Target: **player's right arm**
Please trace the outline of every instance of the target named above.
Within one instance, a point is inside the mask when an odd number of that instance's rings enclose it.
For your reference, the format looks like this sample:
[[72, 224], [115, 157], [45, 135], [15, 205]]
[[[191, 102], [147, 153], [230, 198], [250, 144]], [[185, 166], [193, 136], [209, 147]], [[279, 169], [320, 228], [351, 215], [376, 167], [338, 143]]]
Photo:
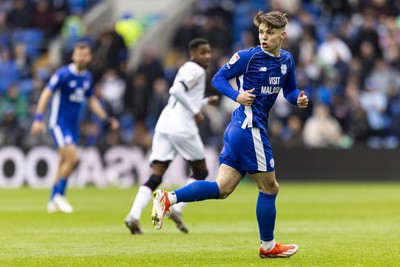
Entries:
[[43, 115], [46, 110], [49, 101], [53, 94], [52, 90], [47, 87], [45, 87], [41, 94], [37, 105], [35, 117], [34, 121], [31, 127], [31, 133], [34, 137], [46, 131], [46, 127], [44, 122], [43, 121]]
[[63, 80], [62, 77], [62, 69], [58, 69], [52, 76], [40, 95], [36, 110], [34, 121], [31, 127], [31, 133], [34, 137], [46, 131], [46, 127], [44, 122], [43, 121], [43, 115], [53, 94], [54, 91], [60, 86], [61, 86]]
[[256, 97], [252, 93], [255, 89], [247, 90], [245, 89], [242, 93], [233, 88], [229, 81], [246, 73], [251, 54], [247, 51], [240, 51], [234, 54], [231, 58], [215, 75], [212, 80], [212, 83], [216, 89], [226, 96], [230, 98], [234, 101], [239, 103], [239, 104], [247, 106], [251, 105], [255, 98]]

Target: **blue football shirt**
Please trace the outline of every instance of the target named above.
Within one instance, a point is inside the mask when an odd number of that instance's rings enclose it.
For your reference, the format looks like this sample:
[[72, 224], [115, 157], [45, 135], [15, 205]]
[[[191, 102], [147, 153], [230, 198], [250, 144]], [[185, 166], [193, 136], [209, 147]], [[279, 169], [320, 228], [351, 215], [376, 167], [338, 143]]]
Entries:
[[50, 115], [49, 127], [56, 146], [61, 147], [74, 143], [76, 144], [78, 139], [79, 125], [80, 114], [84, 103], [87, 98], [93, 95], [93, 79], [91, 73], [87, 70], [79, 72], [72, 63], [62, 67], [53, 74], [46, 87], [50, 89], [53, 93]]
[[[242, 50], [234, 54], [230, 60], [217, 72], [213, 79], [213, 85], [222, 93], [235, 101], [240, 92], [254, 88], [255, 100], [251, 106], [245, 106], [241, 105], [232, 113], [232, 123], [244, 129], [248, 127], [250, 128], [255, 127], [266, 130], [268, 126], [268, 115], [281, 89], [285, 97], [291, 104], [296, 105], [297, 98], [300, 92], [297, 88], [295, 73], [295, 64], [292, 55], [287, 51], [281, 50], [278, 58], [262, 50], [261, 45], [255, 48], [251, 48], [247, 50]], [[228, 81], [233, 81], [236, 85], [239, 90], [235, 90]]]

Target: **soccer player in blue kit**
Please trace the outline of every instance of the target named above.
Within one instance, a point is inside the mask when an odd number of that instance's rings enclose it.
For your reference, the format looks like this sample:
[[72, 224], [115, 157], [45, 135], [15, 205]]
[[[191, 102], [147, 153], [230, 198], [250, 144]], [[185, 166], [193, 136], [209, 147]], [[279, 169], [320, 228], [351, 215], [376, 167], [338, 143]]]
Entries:
[[93, 79], [91, 74], [87, 68], [91, 60], [91, 50], [89, 45], [83, 42], [79, 42], [75, 44], [72, 56], [72, 63], [59, 68], [52, 76], [40, 96], [37, 106], [35, 118], [31, 128], [32, 135], [36, 136], [45, 131], [46, 127], [43, 119], [43, 115], [46, 110], [49, 100], [52, 98], [49, 126], [51, 135], [58, 150], [58, 167], [55, 180], [47, 207], [47, 211], [51, 213], [58, 211], [66, 213], [70, 213], [74, 210], [65, 197], [65, 193], [67, 185], [67, 180], [79, 161], [78, 157], [77, 144], [79, 132], [79, 119], [83, 102], [87, 99], [88, 107], [98, 116], [102, 119], [108, 121], [111, 129], [117, 129], [120, 123], [114, 118], [108, 116], [98, 100], [93, 94]]
[[[259, 253], [260, 258], [279, 257], [287, 258], [297, 252], [298, 246], [294, 244], [286, 245], [275, 242], [274, 233], [276, 214], [275, 200], [279, 190], [279, 185], [275, 176], [275, 164], [267, 133], [268, 121], [268, 115], [281, 89], [287, 101], [301, 108], [306, 108], [308, 104], [308, 99], [304, 92], [298, 90], [295, 77], [295, 65], [292, 55], [288, 52], [281, 49], [283, 41], [286, 37], [285, 27], [287, 23], [286, 14], [276, 11], [265, 13], [261, 11], [252, 20], [258, 28], [260, 45], [254, 48], [237, 52], [232, 57], [217, 73], [213, 79], [213, 85], [222, 93], [241, 105], [233, 112], [231, 120], [224, 134], [224, 146], [219, 158], [220, 167], [216, 181], [197, 181], [171, 192], [159, 189], [154, 192], [152, 216], [152, 222], [156, 229], [161, 229], [164, 215], [169, 211], [170, 206], [180, 202], [186, 202], [201, 201], [207, 199], [225, 199], [232, 193], [247, 172], [255, 182], [259, 190], [256, 208], [256, 214], [261, 242]], [[238, 90], [233, 89], [230, 81], [234, 82]]]

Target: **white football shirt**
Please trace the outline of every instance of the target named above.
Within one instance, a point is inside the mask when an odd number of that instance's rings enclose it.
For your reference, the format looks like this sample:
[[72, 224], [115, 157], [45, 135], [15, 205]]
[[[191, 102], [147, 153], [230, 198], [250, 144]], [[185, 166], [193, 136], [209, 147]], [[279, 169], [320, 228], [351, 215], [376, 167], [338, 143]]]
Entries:
[[[156, 132], [186, 136], [198, 134], [198, 128], [194, 119], [194, 114], [180, 103], [173, 95], [171, 95], [166, 106], [163, 110], [158, 120], [155, 130]], [[192, 61], [188, 61], [180, 68], [175, 78], [174, 83], [182, 83], [186, 90], [186, 94], [189, 101], [195, 110], [200, 110], [202, 106], [202, 99], [204, 98], [206, 83], [206, 72], [200, 65]]]

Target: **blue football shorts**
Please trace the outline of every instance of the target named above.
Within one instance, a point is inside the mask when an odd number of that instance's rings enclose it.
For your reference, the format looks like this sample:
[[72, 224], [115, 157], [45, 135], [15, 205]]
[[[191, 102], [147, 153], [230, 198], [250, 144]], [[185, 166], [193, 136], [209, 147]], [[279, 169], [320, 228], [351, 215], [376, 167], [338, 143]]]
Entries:
[[251, 174], [262, 172], [271, 172], [275, 170], [275, 165], [271, 147], [266, 131], [259, 128], [249, 128], [243, 129], [230, 123], [227, 128], [224, 135], [224, 145], [219, 158], [219, 164], [225, 164], [237, 170], [244, 176], [247, 172]]
[[76, 145], [78, 141], [79, 132], [78, 127], [69, 127], [65, 126], [61, 127], [60, 125], [56, 125], [50, 129], [50, 132], [54, 142], [55, 146], [58, 148], [64, 147], [72, 144]]

